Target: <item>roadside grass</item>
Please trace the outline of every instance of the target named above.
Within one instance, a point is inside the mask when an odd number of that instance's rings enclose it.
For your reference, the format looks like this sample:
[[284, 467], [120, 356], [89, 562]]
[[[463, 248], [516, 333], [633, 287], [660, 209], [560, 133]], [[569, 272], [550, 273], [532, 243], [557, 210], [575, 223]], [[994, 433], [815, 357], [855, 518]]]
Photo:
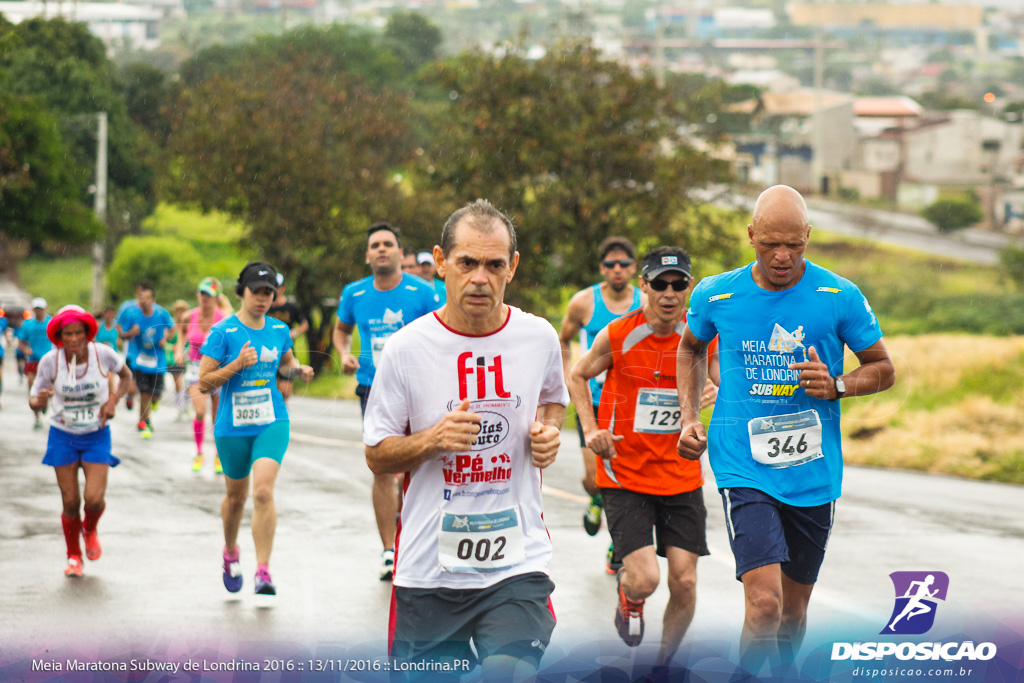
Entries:
[[[144, 222], [142, 234], [171, 237], [191, 244], [203, 259], [205, 276], [217, 277], [223, 283], [233, 282], [250, 257], [239, 248], [243, 231], [242, 225], [223, 214], [215, 213], [207, 214], [161, 203], [154, 213]], [[19, 283], [32, 295], [46, 298], [52, 311], [71, 303], [86, 307], [90, 305], [92, 286], [92, 263], [90, 255], [82, 254], [62, 257], [42, 254], [30, 256], [17, 264]], [[173, 302], [160, 300], [161, 305], [169, 306]]]
[[47, 300], [51, 313], [68, 304], [77, 304], [85, 307], [89, 307], [92, 286], [91, 273], [92, 264], [91, 257], [86, 255], [77, 255], [59, 258], [43, 254], [30, 256], [17, 264], [18, 278], [21, 285], [32, 297], [41, 296]]
[[[969, 478], [1024, 484], [1024, 337], [1003, 338], [962, 335], [930, 335], [885, 338], [896, 368], [897, 382], [891, 390], [875, 396], [843, 400], [844, 459], [849, 463], [950, 474]], [[856, 367], [855, 359], [847, 367]]]

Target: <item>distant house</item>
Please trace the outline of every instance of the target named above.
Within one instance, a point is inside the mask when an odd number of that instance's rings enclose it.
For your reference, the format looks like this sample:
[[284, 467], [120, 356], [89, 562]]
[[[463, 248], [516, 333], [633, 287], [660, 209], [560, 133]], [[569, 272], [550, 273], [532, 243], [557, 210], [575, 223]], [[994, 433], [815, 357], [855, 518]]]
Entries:
[[165, 11], [154, 7], [112, 2], [74, 2], [70, 0], [63, 2], [50, 1], [45, 3], [33, 1], [0, 1], [0, 13], [14, 24], [36, 17], [49, 19], [61, 17], [69, 21], [87, 24], [90, 32], [102, 40], [110, 53], [125, 47], [147, 50], [156, 49], [160, 44], [160, 27]]
[[[740, 113], [749, 115], [749, 131], [733, 136], [736, 148], [735, 170], [739, 178], [749, 182], [765, 185], [783, 183], [802, 191], [816, 191], [829, 185], [829, 179], [842, 170], [851, 168], [856, 147], [856, 133], [854, 127], [853, 95], [824, 90], [819, 97], [813, 89], [799, 89], [789, 92], [765, 92], [756, 99], [734, 105], [729, 109], [730, 113]], [[815, 113], [818, 108], [823, 131], [819, 161], [823, 178], [815, 182], [813, 172], [815, 166], [814, 133]]]

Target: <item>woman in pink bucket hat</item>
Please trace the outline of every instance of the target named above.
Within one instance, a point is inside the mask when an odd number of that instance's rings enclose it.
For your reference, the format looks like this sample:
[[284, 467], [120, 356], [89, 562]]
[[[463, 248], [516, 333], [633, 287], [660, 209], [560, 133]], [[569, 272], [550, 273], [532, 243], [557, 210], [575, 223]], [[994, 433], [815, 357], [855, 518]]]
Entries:
[[[128, 390], [131, 374], [122, 357], [105, 345], [93, 343], [98, 327], [95, 318], [79, 306], [63, 307], [47, 324], [47, 336], [55, 346], [41, 358], [29, 405], [35, 410], [43, 409], [52, 398], [53, 412], [43, 464], [54, 467], [63, 503], [62, 522], [68, 559], [65, 576], [78, 577], [83, 575], [82, 556], [79, 535], [84, 536], [86, 556], [91, 560], [99, 560], [102, 551], [95, 528], [105, 508], [105, 493], [109, 469], [121, 461], [112, 455], [109, 422], [114, 415], [117, 403]], [[111, 395], [109, 377], [111, 372], [119, 376], [116, 394]], [[85, 473], [84, 495], [80, 491], [78, 473], [80, 467]], [[84, 521], [80, 513], [84, 497]]]

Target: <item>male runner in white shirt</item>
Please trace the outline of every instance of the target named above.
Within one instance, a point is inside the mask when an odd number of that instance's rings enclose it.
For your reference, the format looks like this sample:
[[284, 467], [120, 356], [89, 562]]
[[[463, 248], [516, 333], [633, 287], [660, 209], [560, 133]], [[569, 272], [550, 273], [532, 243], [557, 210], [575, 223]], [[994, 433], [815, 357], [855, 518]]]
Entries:
[[542, 517], [541, 470], [554, 462], [559, 444], [559, 429], [568, 401], [557, 334], [547, 321], [503, 303], [505, 286], [512, 280], [519, 260], [512, 222], [487, 202], [478, 200], [451, 215], [433, 254], [447, 287], [447, 305], [397, 331], [384, 349], [363, 423], [367, 462], [375, 474], [407, 472], [394, 579], [391, 656], [398, 661], [457, 667], [472, 659], [471, 640], [480, 658], [484, 678], [525, 676], [535, 672], [555, 624], [549, 598], [554, 586], [546, 573], [552, 546]]

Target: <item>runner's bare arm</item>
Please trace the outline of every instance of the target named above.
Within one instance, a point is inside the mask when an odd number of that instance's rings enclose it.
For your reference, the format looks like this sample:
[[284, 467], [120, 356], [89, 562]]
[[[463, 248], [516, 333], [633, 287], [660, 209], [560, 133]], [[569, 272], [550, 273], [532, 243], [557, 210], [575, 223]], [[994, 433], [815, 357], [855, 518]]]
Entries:
[[[883, 341], [879, 341], [855, 354], [861, 365], [849, 373], [840, 375], [846, 386], [844, 397], [869, 395], [886, 390], [895, 383], [895, 370]], [[808, 361], [790, 364], [790, 370], [800, 370], [800, 384], [808, 395], [819, 399], [836, 400], [837, 395], [835, 382], [826, 365], [819, 359], [816, 349], [812, 346], [808, 348]]]
[[531, 424], [530, 431], [532, 462], [534, 466], [542, 469], [547, 467], [555, 461], [560, 443], [560, 430], [565, 414], [565, 407], [560, 404], [544, 404], [538, 407], [536, 421]]
[[470, 400], [465, 399], [459, 407], [448, 413], [436, 425], [407, 436], [395, 436], [387, 437], [374, 446], [366, 446], [365, 453], [367, 464], [373, 473], [378, 475], [403, 473], [444, 452], [463, 453], [470, 451], [480, 430], [481, 416], [469, 411]]
[[592, 310], [593, 304], [590, 290], [580, 290], [570, 300], [559, 333], [559, 338], [561, 346], [563, 369], [567, 383], [572, 365], [571, 341], [577, 337], [582, 326], [588, 322], [593, 312]]
[[222, 367], [216, 359], [203, 355], [200, 362], [200, 374], [198, 384], [201, 393], [209, 394], [228, 381], [236, 374], [242, 370], [253, 365], [257, 362], [257, 352], [247, 340], [237, 358]]
[[701, 398], [701, 410], [711, 407], [714, 404], [717, 398], [720, 382], [720, 373], [718, 349], [716, 344], [714, 351], [709, 351], [708, 362], [708, 376]]
[[601, 330], [595, 338], [592, 346], [582, 358], [573, 366], [569, 376], [568, 384], [569, 392], [577, 411], [577, 416], [588, 448], [603, 458], [613, 458], [616, 454], [614, 443], [622, 440], [623, 436], [616, 436], [607, 430], [600, 430], [593, 409], [593, 398], [588, 381], [610, 368], [612, 364], [610, 338], [606, 328]]
[[702, 393], [706, 385], [708, 370], [708, 349], [709, 343], [698, 339], [686, 326], [677, 348], [677, 388], [681, 413], [681, 431], [677, 449], [680, 456], [692, 460], [698, 460], [706, 448], [707, 440], [703, 425], [699, 419]]
[[107, 422], [115, 416], [117, 404], [124, 395], [128, 393], [132, 376], [131, 371], [127, 366], [127, 364], [123, 364], [121, 369], [118, 373], [119, 380], [116, 392], [112, 393], [109, 397], [107, 402], [100, 408], [101, 427], [105, 426]]
[[352, 335], [354, 326], [342, 322], [338, 319], [332, 336], [333, 344], [338, 351], [343, 373], [347, 375], [352, 375], [360, 366], [358, 358], [351, 354]]

